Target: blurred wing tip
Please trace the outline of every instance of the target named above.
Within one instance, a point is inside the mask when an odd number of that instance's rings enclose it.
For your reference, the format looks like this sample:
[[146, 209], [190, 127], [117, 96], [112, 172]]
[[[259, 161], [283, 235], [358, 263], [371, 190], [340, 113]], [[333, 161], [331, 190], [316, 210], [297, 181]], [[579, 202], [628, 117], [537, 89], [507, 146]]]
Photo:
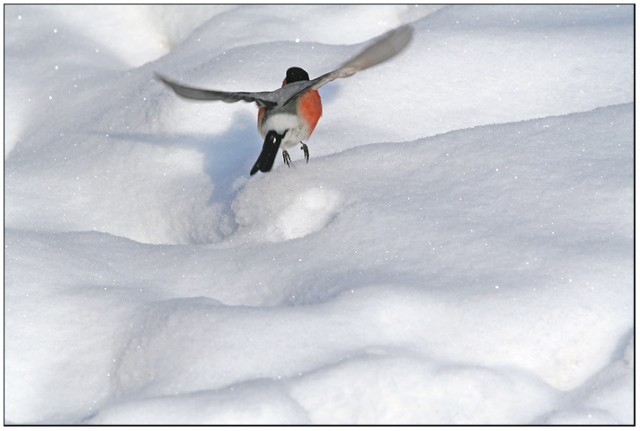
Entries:
[[413, 31], [413, 26], [409, 24], [405, 24], [396, 28], [395, 31], [409, 38], [412, 37], [414, 30]]
[[154, 72], [154, 79], [164, 84], [168, 87], [177, 92], [176, 90], [176, 86], [180, 85], [165, 76], [157, 72]]
[[399, 47], [398, 49], [399, 51], [405, 48], [413, 38], [414, 31], [413, 27], [409, 24], [405, 24], [395, 29], [390, 31], [387, 36], [388, 39], [393, 39], [394, 43]]
[[163, 75], [158, 72], [153, 71], [155, 72], [152, 74], [154, 75], [154, 79], [155, 79], [162, 82], [169, 82], [169, 80]]

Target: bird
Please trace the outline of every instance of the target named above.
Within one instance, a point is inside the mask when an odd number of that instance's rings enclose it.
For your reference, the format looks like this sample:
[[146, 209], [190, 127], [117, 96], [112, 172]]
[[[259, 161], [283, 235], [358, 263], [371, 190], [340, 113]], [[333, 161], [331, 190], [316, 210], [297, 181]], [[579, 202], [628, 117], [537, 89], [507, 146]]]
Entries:
[[322, 114], [322, 101], [317, 89], [336, 79], [349, 77], [360, 71], [367, 69], [390, 59], [405, 49], [413, 37], [413, 28], [406, 23], [370, 41], [368, 47], [333, 71], [324, 74], [314, 79], [310, 79], [309, 74], [301, 67], [288, 67], [281, 87], [274, 91], [252, 92], [231, 92], [189, 87], [155, 71], [155, 78], [165, 84], [179, 96], [186, 99], [202, 101], [219, 101], [230, 103], [241, 101], [255, 103], [258, 107], [258, 131], [264, 140], [262, 149], [250, 172], [251, 177], [258, 172], [268, 173], [272, 168], [279, 149], [282, 149], [283, 160], [286, 165], [291, 166], [291, 158], [287, 150], [300, 144], [306, 163], [309, 159], [309, 149], [306, 143], [314, 130]]

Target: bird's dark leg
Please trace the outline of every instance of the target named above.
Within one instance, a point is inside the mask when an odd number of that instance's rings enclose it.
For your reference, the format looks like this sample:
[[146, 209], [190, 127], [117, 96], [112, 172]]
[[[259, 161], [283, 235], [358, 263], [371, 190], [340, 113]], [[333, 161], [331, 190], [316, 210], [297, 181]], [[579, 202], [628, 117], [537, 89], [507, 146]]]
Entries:
[[283, 149], [283, 159], [285, 164], [290, 167], [291, 165], [291, 160], [290, 156], [287, 151]]
[[309, 150], [307, 145], [303, 142], [300, 143], [302, 144], [301, 148], [304, 154], [305, 159], [308, 164], [309, 158]]

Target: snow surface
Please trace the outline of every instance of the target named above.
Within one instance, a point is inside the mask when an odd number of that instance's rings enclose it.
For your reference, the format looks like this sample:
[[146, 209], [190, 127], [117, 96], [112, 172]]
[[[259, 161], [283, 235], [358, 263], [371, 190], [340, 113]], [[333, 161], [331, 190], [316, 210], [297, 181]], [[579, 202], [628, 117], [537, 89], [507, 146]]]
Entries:
[[[6, 5], [5, 10], [5, 337], [6, 419], [8, 423], [134, 424], [239, 423], [608, 424], [633, 422], [634, 321], [633, 316], [633, 6], [330, 6], [50, 6]], [[289, 169], [278, 160], [271, 174], [247, 176], [262, 144], [255, 128], [256, 107], [250, 104], [192, 103], [180, 99], [152, 78], [154, 70], [190, 84], [225, 90], [277, 89], [288, 66], [299, 65], [318, 77], [357, 53], [372, 36], [412, 21], [416, 35], [408, 50], [390, 62], [321, 88], [325, 113], [309, 143], [312, 160], [305, 165], [300, 151]]]

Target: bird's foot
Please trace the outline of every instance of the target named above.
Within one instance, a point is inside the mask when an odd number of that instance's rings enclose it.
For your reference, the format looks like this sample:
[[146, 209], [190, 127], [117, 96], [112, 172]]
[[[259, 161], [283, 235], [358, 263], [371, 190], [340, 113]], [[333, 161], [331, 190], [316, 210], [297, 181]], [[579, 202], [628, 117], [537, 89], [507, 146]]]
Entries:
[[304, 154], [305, 159], [308, 164], [309, 158], [309, 151], [308, 147], [305, 143], [301, 142], [301, 148]]
[[290, 167], [291, 165], [291, 160], [290, 156], [286, 150], [283, 150], [283, 159], [285, 164]]

